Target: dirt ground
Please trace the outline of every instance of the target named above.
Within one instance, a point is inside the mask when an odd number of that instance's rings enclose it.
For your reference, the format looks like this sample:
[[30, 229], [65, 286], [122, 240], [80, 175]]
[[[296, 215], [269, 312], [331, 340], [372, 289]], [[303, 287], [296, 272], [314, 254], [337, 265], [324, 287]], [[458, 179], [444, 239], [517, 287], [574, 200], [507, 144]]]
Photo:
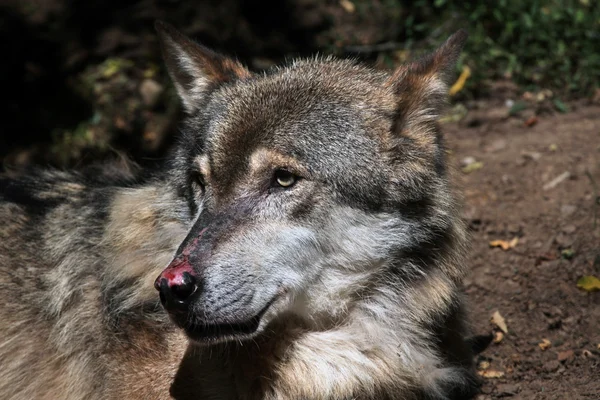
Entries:
[[[536, 125], [527, 127], [523, 117], [507, 117], [502, 107], [483, 104], [460, 122], [445, 124], [444, 128], [465, 200], [465, 215], [471, 228], [470, 275], [466, 282], [475, 334], [490, 333], [495, 326], [489, 321], [496, 310], [505, 320], [508, 332], [499, 343], [490, 345], [478, 358], [479, 373], [486, 376], [479, 400], [509, 397], [516, 399], [600, 399], [600, 292], [585, 292], [577, 287], [577, 279], [589, 275], [600, 276], [600, 137], [600, 106], [573, 105], [570, 113], [540, 116]], [[509, 241], [518, 237], [518, 243], [511, 249], [492, 248], [488, 242], [495, 240]], [[481, 161], [468, 174], [460, 169]]]

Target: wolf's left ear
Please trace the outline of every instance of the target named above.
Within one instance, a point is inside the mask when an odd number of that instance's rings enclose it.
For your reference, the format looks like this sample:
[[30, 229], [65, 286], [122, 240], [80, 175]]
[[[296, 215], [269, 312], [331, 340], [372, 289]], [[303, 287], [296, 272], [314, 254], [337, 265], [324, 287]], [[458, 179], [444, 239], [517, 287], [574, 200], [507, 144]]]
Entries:
[[170, 25], [157, 20], [155, 27], [159, 35], [163, 56], [170, 76], [183, 103], [186, 112], [190, 114], [196, 111], [201, 100], [215, 87], [222, 83], [250, 77], [251, 73], [243, 66], [239, 62], [221, 55], [203, 46], [196, 43], [178, 31]]
[[454, 68], [468, 35], [465, 30], [460, 30], [454, 34], [434, 52], [418, 60], [401, 66], [395, 70], [387, 83], [393, 89], [397, 99], [398, 115], [400, 126], [404, 129], [408, 130], [412, 127], [435, 121], [439, 117], [448, 94], [448, 89]]

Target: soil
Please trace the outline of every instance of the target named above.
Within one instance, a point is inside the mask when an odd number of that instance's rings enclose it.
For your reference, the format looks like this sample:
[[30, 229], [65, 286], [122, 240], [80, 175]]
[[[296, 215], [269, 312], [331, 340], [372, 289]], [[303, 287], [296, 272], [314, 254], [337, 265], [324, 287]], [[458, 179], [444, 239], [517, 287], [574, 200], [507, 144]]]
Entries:
[[[475, 334], [484, 334], [495, 329], [490, 320], [496, 310], [505, 318], [508, 332], [499, 343], [490, 345], [477, 359], [482, 374], [504, 373], [501, 378], [485, 378], [479, 400], [509, 397], [516, 399], [600, 399], [600, 292], [585, 292], [577, 287], [577, 279], [589, 275], [600, 276], [600, 148], [600, 106], [573, 105], [571, 113], [540, 116], [534, 126], [526, 127], [526, 117], [504, 117], [501, 105], [483, 104], [459, 123], [446, 124], [444, 128], [455, 166], [463, 169], [465, 163], [482, 162], [482, 167], [469, 173], [460, 172], [459, 177], [465, 200], [465, 215], [471, 228], [470, 275], [466, 282]], [[495, 240], [511, 240], [518, 237], [517, 245], [507, 251], [490, 247], [489, 242]], [[565, 179], [550, 187], [549, 183], [561, 176]], [[545, 339], [550, 342], [549, 347], [539, 346]]]

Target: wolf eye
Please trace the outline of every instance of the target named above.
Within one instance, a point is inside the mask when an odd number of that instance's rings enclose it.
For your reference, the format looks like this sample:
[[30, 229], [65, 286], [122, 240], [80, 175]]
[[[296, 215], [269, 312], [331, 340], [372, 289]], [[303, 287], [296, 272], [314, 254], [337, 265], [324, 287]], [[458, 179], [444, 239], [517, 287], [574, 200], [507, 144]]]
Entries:
[[292, 173], [286, 170], [282, 169], [275, 170], [274, 179], [274, 183], [278, 186], [285, 188], [288, 188], [294, 185], [298, 179], [298, 177]]
[[197, 171], [193, 171], [191, 176], [192, 180], [192, 184], [197, 187], [200, 191], [202, 193], [204, 193], [205, 187], [205, 182], [204, 177], [201, 173]]

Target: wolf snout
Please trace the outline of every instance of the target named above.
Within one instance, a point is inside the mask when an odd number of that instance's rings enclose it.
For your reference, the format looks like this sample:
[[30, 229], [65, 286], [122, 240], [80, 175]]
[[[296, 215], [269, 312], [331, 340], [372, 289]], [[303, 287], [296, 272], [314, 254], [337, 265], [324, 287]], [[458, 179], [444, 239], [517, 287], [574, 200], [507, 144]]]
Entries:
[[195, 294], [199, 288], [199, 278], [196, 277], [191, 266], [187, 260], [182, 260], [176, 259], [159, 275], [154, 284], [155, 288], [159, 291], [161, 302], [168, 311], [186, 310]]

